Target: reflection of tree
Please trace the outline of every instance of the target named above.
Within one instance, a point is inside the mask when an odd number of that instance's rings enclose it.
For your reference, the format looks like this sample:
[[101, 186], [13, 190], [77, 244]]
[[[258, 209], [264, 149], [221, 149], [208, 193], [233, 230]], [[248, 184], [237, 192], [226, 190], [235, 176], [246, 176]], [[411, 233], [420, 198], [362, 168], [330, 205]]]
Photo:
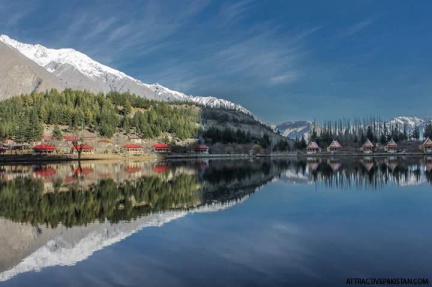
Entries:
[[265, 184], [272, 179], [280, 174], [288, 166], [282, 161], [278, 161], [258, 160], [260, 161], [246, 162], [242, 161], [222, 162], [213, 162], [203, 175], [203, 185], [202, 192], [204, 202], [215, 202], [213, 201], [223, 202], [238, 199], [252, 193], [259, 187]]
[[[403, 184], [419, 182], [422, 180], [421, 167], [418, 159], [391, 159], [349, 160], [345, 159], [340, 161], [340, 167], [337, 169], [332, 168], [332, 161], [321, 161], [315, 168], [310, 170], [309, 176], [312, 181], [317, 182], [321, 182], [330, 187], [339, 187], [343, 188], [352, 186], [361, 187], [371, 187], [375, 189], [382, 187], [390, 182], [397, 184]], [[305, 161], [292, 162], [297, 173], [301, 173], [304, 168]], [[426, 179], [428, 176], [427, 171], [425, 173]]]
[[57, 178], [53, 183], [53, 192], [44, 192], [44, 184], [40, 178], [21, 177], [4, 183], [0, 188], [0, 216], [16, 221], [55, 226], [61, 223], [68, 227], [90, 223], [96, 220], [115, 222], [134, 219], [152, 212], [192, 208], [209, 203], [235, 200], [252, 192], [257, 188], [277, 175], [279, 169], [274, 167], [270, 161], [255, 162], [247, 164], [234, 162], [228, 163], [216, 163], [209, 166], [202, 175], [172, 172], [173, 176], [147, 176], [132, 180], [125, 180], [117, 183], [112, 179], [105, 179], [97, 181], [89, 187], [84, 188], [78, 183], [70, 184], [68, 191], [60, 191], [62, 179]]
[[118, 184], [111, 179], [101, 181], [87, 190], [81, 190], [73, 188], [68, 192], [62, 192], [44, 193], [43, 181], [26, 178], [18, 178], [3, 185], [0, 192], [0, 215], [16, 221], [57, 226], [60, 222], [67, 226], [86, 224], [95, 220], [103, 220], [107, 219], [113, 222], [132, 219], [150, 212], [189, 207], [195, 206], [201, 202], [197, 181], [195, 177], [190, 175], [180, 175], [167, 182], [159, 177], [151, 177], [143, 178], [133, 182], [126, 181]]

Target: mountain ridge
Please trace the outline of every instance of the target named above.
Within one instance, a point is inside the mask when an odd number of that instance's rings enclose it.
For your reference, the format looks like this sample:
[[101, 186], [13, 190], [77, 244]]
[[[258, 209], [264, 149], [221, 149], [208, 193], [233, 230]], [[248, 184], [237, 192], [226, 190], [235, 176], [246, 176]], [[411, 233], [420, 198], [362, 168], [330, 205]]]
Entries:
[[[307, 141], [309, 137], [309, 133], [311, 130], [313, 125], [313, 121], [286, 121], [279, 124], [273, 125], [274, 129], [280, 133], [284, 136], [291, 139], [299, 139], [303, 136]], [[420, 134], [422, 134], [422, 131], [426, 124], [432, 120], [432, 116], [427, 116], [422, 118], [414, 116], [398, 116], [391, 119], [384, 121], [384, 124], [390, 129], [391, 126], [397, 126], [402, 133], [405, 125], [408, 132], [412, 132], [416, 126], [420, 129]], [[321, 127], [320, 123], [316, 124], [318, 134]]]
[[[147, 84], [120, 71], [100, 63], [92, 59], [83, 53], [70, 48], [52, 49], [46, 47], [39, 44], [32, 45], [20, 42], [13, 39], [6, 35], [0, 35], [0, 41], [19, 52], [26, 57], [58, 78], [63, 88], [82, 89], [97, 93], [101, 92], [105, 93], [113, 91], [120, 92], [129, 92], [151, 99], [172, 102], [191, 102], [201, 105], [205, 107], [226, 109], [238, 111], [251, 116], [257, 121], [267, 126], [271, 126], [243, 106], [227, 100], [214, 97], [191, 96], [177, 91], [172, 90], [157, 83], [153, 84]], [[15, 95], [6, 95], [4, 98], [10, 97]]]

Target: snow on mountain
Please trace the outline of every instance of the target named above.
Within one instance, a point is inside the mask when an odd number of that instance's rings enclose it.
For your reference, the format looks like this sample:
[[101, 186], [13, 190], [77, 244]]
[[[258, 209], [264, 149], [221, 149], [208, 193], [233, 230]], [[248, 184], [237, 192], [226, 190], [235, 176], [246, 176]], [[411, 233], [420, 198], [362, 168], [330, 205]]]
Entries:
[[403, 128], [404, 124], [405, 125], [409, 128], [413, 128], [416, 126], [423, 126], [425, 123], [425, 119], [423, 119], [416, 117], [402, 116], [398, 116], [386, 122], [386, 124], [388, 124], [394, 126], [397, 124], [399, 126]]
[[312, 122], [310, 121], [289, 121], [282, 123], [275, 126], [275, 129], [281, 133], [282, 135], [291, 139], [296, 139], [296, 138], [300, 139], [303, 135], [305, 138], [305, 140], [308, 140], [309, 132], [312, 128]]
[[[303, 135], [305, 139], [308, 142], [309, 132], [312, 128], [313, 123], [310, 121], [287, 121], [280, 124], [274, 125], [274, 129], [280, 132], [284, 136], [293, 139], [300, 139]], [[397, 126], [402, 133], [405, 126], [410, 134], [416, 126], [420, 128], [420, 135], [422, 135], [423, 127], [428, 123], [432, 121], [432, 117], [428, 117], [422, 118], [411, 116], [399, 116], [384, 122], [388, 130], [390, 130]], [[319, 133], [321, 129], [321, 125], [318, 123], [316, 126], [317, 133]]]
[[25, 56], [59, 78], [65, 88], [84, 89], [97, 93], [102, 92], [106, 93], [112, 91], [133, 93], [151, 99], [167, 101], [193, 102], [206, 107], [227, 109], [241, 112], [251, 116], [256, 120], [265, 125], [270, 126], [254, 115], [248, 110], [242, 106], [227, 100], [211, 97], [189, 96], [177, 91], [172, 90], [158, 84], [146, 84], [124, 73], [95, 61], [86, 55], [80, 52], [70, 48], [62, 49], [50, 49], [38, 44], [34, 45], [19, 42], [5, 35], [0, 35], [0, 41], [17, 50]]

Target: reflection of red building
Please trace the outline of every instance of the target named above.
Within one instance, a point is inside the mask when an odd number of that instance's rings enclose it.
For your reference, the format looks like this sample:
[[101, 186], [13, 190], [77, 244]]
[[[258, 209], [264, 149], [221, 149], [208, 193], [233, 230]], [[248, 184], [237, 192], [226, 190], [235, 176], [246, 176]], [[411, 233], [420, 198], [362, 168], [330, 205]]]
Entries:
[[124, 168], [124, 171], [128, 173], [135, 173], [141, 170], [141, 168], [140, 167], [132, 166], [128, 166]]
[[163, 173], [169, 170], [169, 166], [167, 165], [161, 164], [159, 164], [154, 167], [154, 171], [158, 173]]
[[36, 153], [45, 154], [53, 153], [56, 149], [55, 146], [47, 144], [40, 144], [42, 145], [37, 145], [33, 147], [33, 149]]
[[33, 170], [34, 175], [38, 178], [42, 178], [42, 181], [45, 182], [49, 182], [53, 181], [53, 175], [56, 174], [56, 170], [54, 168], [48, 167], [41, 167]]
[[161, 153], [167, 153], [171, 152], [171, 147], [169, 145], [162, 143], [158, 143], [154, 145], [154, 152]]
[[91, 174], [89, 173], [93, 172], [93, 169], [91, 168], [80, 168], [82, 169], [77, 168], [73, 170], [73, 173], [77, 175], [86, 175]]

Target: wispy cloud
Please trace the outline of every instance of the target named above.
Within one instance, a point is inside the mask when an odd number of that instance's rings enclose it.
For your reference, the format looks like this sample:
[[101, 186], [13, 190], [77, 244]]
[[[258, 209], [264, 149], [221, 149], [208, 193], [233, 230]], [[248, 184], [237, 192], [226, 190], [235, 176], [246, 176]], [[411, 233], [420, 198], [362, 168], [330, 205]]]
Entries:
[[246, 13], [251, 7], [253, 2], [252, 0], [242, 0], [244, 1], [239, 1], [231, 4], [227, 4], [222, 6], [220, 11], [221, 17], [222, 18], [227, 21], [238, 20], [240, 20]]
[[28, 16], [36, 9], [37, 5], [35, 2], [31, 2], [19, 0], [15, 1], [4, 1], [0, 2], [0, 27], [1, 33], [6, 33], [15, 32], [20, 23], [25, 20], [27, 16]]
[[320, 29], [316, 28], [309, 29], [295, 33], [281, 33], [278, 28], [267, 28], [261, 33], [239, 41], [227, 46], [215, 55], [215, 62], [222, 66], [222, 70], [227, 73], [243, 75], [270, 86], [290, 83], [296, 81], [299, 77], [301, 73], [300, 68], [300, 63], [307, 52], [304, 48], [303, 40]]
[[366, 28], [371, 25], [375, 22], [375, 19], [373, 18], [369, 18], [363, 21], [359, 22], [358, 22], [347, 28], [340, 33], [339, 36], [344, 37], [350, 36], [355, 34]]

